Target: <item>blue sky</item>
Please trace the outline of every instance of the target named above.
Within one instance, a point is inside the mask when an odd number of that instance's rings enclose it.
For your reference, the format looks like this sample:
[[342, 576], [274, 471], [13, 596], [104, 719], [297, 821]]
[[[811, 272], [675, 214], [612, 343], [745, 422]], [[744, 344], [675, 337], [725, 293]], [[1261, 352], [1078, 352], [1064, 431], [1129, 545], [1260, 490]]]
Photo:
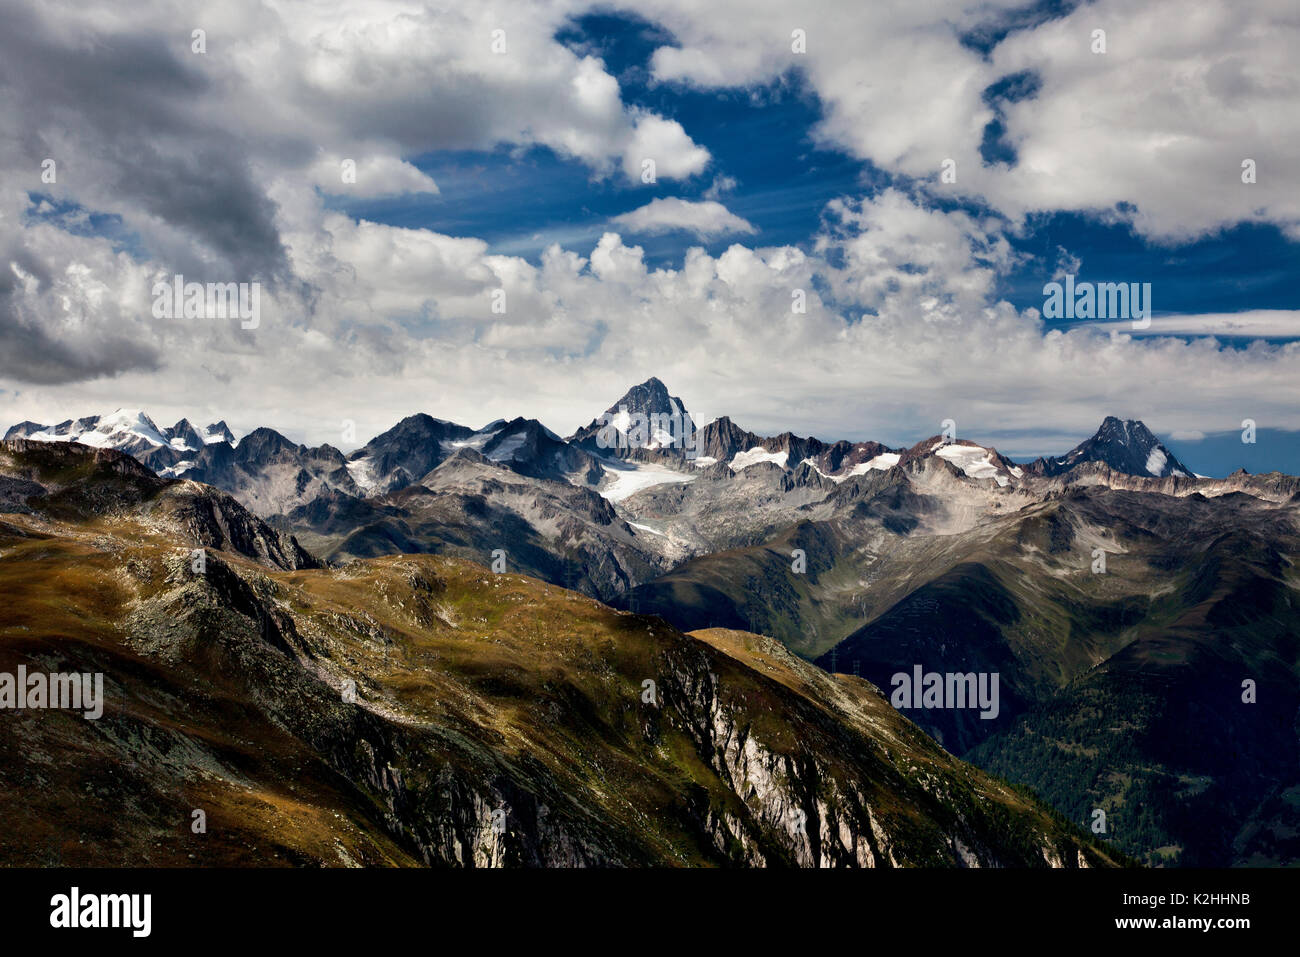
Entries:
[[[620, 84], [626, 101], [678, 120], [712, 155], [717, 169], [736, 184], [719, 195], [729, 210], [758, 227], [750, 244], [810, 247], [828, 201], [909, 183], [842, 152], [817, 146], [814, 128], [823, 115], [817, 94], [793, 71], [758, 89], [717, 92], [652, 82], [648, 64], [655, 49], [673, 39], [665, 30], [635, 18], [603, 14], [582, 17], [557, 36], [574, 50], [599, 56]], [[1042, 307], [1042, 287], [1066, 261], [1078, 261], [1077, 280], [1151, 282], [1154, 316], [1295, 309], [1300, 302], [1300, 255], [1276, 225], [1240, 224], [1188, 242], [1155, 242], [1141, 236], [1128, 223], [1072, 211], [1033, 214], [1012, 241], [1019, 263], [998, 281], [996, 294], [1020, 308]], [[350, 215], [398, 226], [428, 228], [486, 239], [494, 252], [536, 260], [548, 244], [589, 247], [610, 227], [610, 218], [633, 210], [664, 190], [615, 178], [597, 179], [581, 164], [545, 149], [433, 153], [414, 162], [444, 188], [443, 194], [411, 199], [338, 202]], [[1234, 468], [1300, 470], [1300, 434], [1265, 429], [1254, 446], [1244, 446], [1235, 430], [1198, 440], [1166, 440], [1191, 467], [1209, 474], [1224, 474]], [[738, 239], [732, 235], [707, 239], [681, 232], [636, 237], [651, 267], [677, 267], [689, 246], [700, 245], [716, 256]], [[984, 96], [991, 105], [1033, 97], [1038, 85], [1036, 75], [1029, 72], [989, 87]], [[1015, 151], [999, 142], [1002, 126], [996, 119], [987, 128], [982, 150], [986, 161], [1014, 161]], [[699, 200], [716, 181], [707, 176], [671, 187], [672, 195]], [[947, 203], [976, 215], [989, 212], [975, 204]], [[1225, 346], [1244, 349], [1252, 340], [1228, 338]], [[1267, 337], [1271, 343], [1300, 339], [1299, 327], [1295, 336]], [[1067, 328], [1075, 323], [1065, 319], [1048, 322]], [[968, 41], [983, 50], [988, 38]]]
[[[576, 52], [598, 56], [620, 84], [625, 101], [677, 120], [714, 156], [715, 176], [729, 177], [737, 184], [721, 196], [730, 210], [759, 228], [751, 244], [809, 246], [829, 201], [910, 182], [836, 150], [817, 147], [813, 130], [823, 113], [817, 96], [794, 70], [768, 85], [743, 91], [706, 91], [652, 82], [648, 64], [655, 49], [673, 39], [667, 31], [639, 19], [605, 13], [580, 17], [556, 36]], [[484, 151], [445, 151], [413, 158], [413, 163], [440, 184], [442, 194], [369, 200], [334, 199], [334, 205], [356, 217], [397, 226], [424, 228], [486, 239], [494, 252], [537, 260], [543, 248], [557, 241], [566, 246], [588, 246], [610, 227], [610, 219], [665, 193], [698, 201], [716, 181], [708, 175], [670, 186], [631, 184], [621, 178], [597, 178], [581, 163], [544, 148], [502, 148]], [[1025, 232], [1012, 240], [1023, 261], [998, 283], [998, 294], [1021, 308], [1042, 306], [1042, 284], [1051, 279], [1063, 252], [1080, 260], [1079, 280], [1152, 282], [1155, 315], [1296, 308], [1300, 303], [1300, 253], [1275, 225], [1242, 224], [1186, 243], [1156, 243], [1142, 238], [1128, 224], [1074, 212], [1047, 212], [1030, 216]], [[687, 247], [699, 244], [715, 255], [737, 240], [733, 235], [706, 239], [678, 232], [637, 237], [651, 266], [678, 266]], [[987, 88], [989, 103], [1031, 97], [1036, 86], [1032, 73]], [[1041, 4], [1024, 17], [1029, 22], [1073, 5]], [[985, 144], [996, 139], [1001, 126], [996, 120], [989, 126]], [[980, 206], [952, 202], [947, 206], [980, 213]], [[984, 157], [998, 160], [1003, 151], [985, 146]]]

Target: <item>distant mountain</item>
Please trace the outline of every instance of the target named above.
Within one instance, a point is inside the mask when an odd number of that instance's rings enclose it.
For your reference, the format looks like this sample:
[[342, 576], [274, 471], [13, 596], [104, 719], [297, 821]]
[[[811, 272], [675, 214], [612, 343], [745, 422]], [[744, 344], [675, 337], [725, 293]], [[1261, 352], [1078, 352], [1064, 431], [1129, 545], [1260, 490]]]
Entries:
[[[273, 429], [260, 427], [238, 442], [182, 421], [164, 431], [139, 412], [46, 426], [25, 422], [15, 430], [54, 442], [119, 443], [163, 479], [177, 475], [213, 484], [324, 559], [341, 562], [423, 552], [493, 564], [636, 611], [656, 614], [683, 632], [714, 627], [760, 632], [832, 670], [852, 669], [883, 687], [901, 670], [1000, 674], [1002, 700], [996, 720], [949, 709], [913, 709], [908, 716], [947, 747], [1045, 792], [1073, 820], [1104, 807], [1119, 829], [1113, 839], [1152, 862], [1224, 864], [1249, 860], [1300, 861], [1287, 836], [1300, 830], [1291, 807], [1296, 742], [1289, 718], [1300, 706], [1295, 663], [1300, 584], [1290, 558], [1300, 549], [1300, 478], [1281, 474], [1194, 477], [1141, 422], [1108, 417], [1096, 434], [1066, 455], [1019, 466], [990, 446], [935, 435], [906, 448], [749, 431], [725, 416], [694, 432], [694, 459], [653, 428], [688, 421], [684, 403], [650, 378], [566, 441], [533, 418], [502, 419], [476, 429], [421, 414], [408, 417], [353, 452], [299, 445]], [[53, 515], [82, 490], [36, 494], [29, 476], [0, 480], [0, 503]], [[1224, 701], [1246, 676], [1260, 684], [1260, 706], [1224, 717], [1198, 701]], [[1167, 713], [1196, 732], [1206, 754], [1170, 750]], [[122, 510], [110, 481], [85, 503], [104, 516]], [[1212, 806], [1223, 810], [1215, 829], [1196, 828]]]
[[[416, 482], [390, 492], [360, 499], [338, 492], [320, 496], [276, 519], [278, 525], [294, 532], [305, 546], [331, 561], [374, 557], [398, 553], [434, 553], [490, 563], [498, 549], [507, 570], [566, 585], [607, 601], [669, 569], [675, 553], [665, 537], [629, 525], [616, 511], [614, 504], [591, 487], [527, 473], [533, 469], [527, 462], [518, 463], [521, 471], [463, 446]], [[537, 438], [530, 427], [501, 429], [506, 436]], [[523, 456], [528, 446], [520, 443], [510, 454]]]
[[794, 469], [805, 463], [822, 476], [839, 479], [877, 469], [886, 469], [898, 463], [897, 451], [875, 442], [851, 443], [843, 440], [829, 444], [814, 438], [805, 438], [786, 432], [774, 437], [764, 437], [739, 427], [729, 417], [724, 416], [704, 426], [699, 435], [700, 454], [696, 464], [708, 465], [721, 463], [736, 472], [762, 462], [771, 462], [782, 468]]
[[408, 417], [348, 455], [346, 467], [358, 487], [366, 494], [382, 494], [410, 484], [437, 466], [458, 448], [481, 446], [497, 433], [491, 425], [481, 432], [421, 413]]
[[[237, 439], [223, 421], [198, 429], [185, 418], [164, 430], [143, 412], [128, 409], [48, 426], [26, 421], [9, 429], [5, 437], [70, 442], [125, 451], [164, 477], [186, 476], [227, 489], [260, 514], [271, 515], [305, 505], [325, 489], [359, 497], [387, 494], [415, 483], [460, 449], [470, 449], [520, 474], [598, 488], [615, 502], [635, 490], [665, 482], [689, 481], [673, 475], [722, 466], [732, 475], [761, 464], [787, 471], [796, 485], [806, 484], [813, 475], [836, 482], [933, 455], [948, 462], [959, 475], [1015, 486], [1028, 476], [1056, 478], [1084, 466], [1104, 466], [1114, 473], [1155, 478], [1193, 478], [1192, 473], [1139, 421], [1107, 417], [1096, 434], [1065, 455], [1020, 466], [990, 448], [965, 440], [947, 441], [937, 435], [905, 450], [874, 442], [823, 441], [789, 432], [767, 437], [746, 430], [724, 415], [698, 430], [680, 397], [671, 395], [662, 381], [653, 377], [633, 387], [600, 416], [565, 440], [533, 418], [501, 419], [477, 430], [421, 413], [408, 417], [346, 456], [327, 445], [313, 448], [296, 444], [269, 428], [254, 430], [255, 443], [236, 456]], [[255, 473], [273, 465], [283, 474], [277, 479]]]
[[583, 485], [597, 485], [605, 475], [597, 458], [583, 448], [570, 444], [535, 419], [517, 418], [501, 425], [497, 432], [480, 449], [487, 460], [504, 464], [520, 474], [536, 478], [543, 478]]
[[908, 465], [928, 457], [935, 457], [949, 464], [954, 472], [978, 480], [993, 480], [1000, 488], [1016, 484], [1024, 475], [1023, 469], [991, 447], [981, 446], [971, 441], [958, 439], [950, 441], [939, 435], [935, 435], [904, 451], [900, 457], [900, 464]]
[[234, 444], [235, 438], [223, 421], [214, 423], [200, 430], [184, 419], [169, 429], [159, 428], [151, 418], [140, 410], [119, 409], [110, 414], [65, 421], [51, 427], [28, 421], [9, 428], [4, 439], [28, 439], [51, 442], [75, 442], [95, 448], [113, 448], [136, 456], [160, 449], [182, 452], [197, 452], [208, 444], [219, 442]]
[[199, 437], [205, 445], [225, 442], [231, 445], [237, 444], [237, 438], [223, 420], [207, 425], [199, 434]]
[[1194, 473], [1180, 462], [1140, 420], [1123, 420], [1109, 415], [1094, 435], [1063, 456], [1054, 458], [1041, 458], [1026, 466], [1029, 471], [1048, 477], [1062, 474], [1080, 465], [1088, 463], [1102, 463], [1115, 471], [1133, 475], [1160, 477], [1175, 476], [1192, 477]]
[[634, 386], [599, 417], [569, 437], [568, 441], [600, 454], [625, 455], [636, 449], [660, 450], [681, 449], [695, 429], [695, 425], [680, 398], [670, 395], [666, 387], [658, 378], [653, 377], [638, 385]]
[[349, 471], [347, 460], [341, 451], [327, 444], [316, 447], [301, 446], [271, 428], [257, 428], [233, 446], [225, 442], [207, 445], [196, 453], [185, 453], [183, 460], [159, 473], [169, 477], [179, 476], [214, 485], [231, 493], [251, 510], [262, 516], [277, 515], [332, 489], [358, 496], [364, 494]]

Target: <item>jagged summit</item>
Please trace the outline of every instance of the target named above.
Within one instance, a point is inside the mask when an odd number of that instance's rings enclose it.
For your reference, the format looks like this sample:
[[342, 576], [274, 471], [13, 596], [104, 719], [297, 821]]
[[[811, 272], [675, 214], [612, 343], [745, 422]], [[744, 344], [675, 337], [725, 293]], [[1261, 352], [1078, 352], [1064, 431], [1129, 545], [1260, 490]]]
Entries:
[[1140, 420], [1122, 419], [1115, 416], [1107, 416], [1095, 434], [1062, 457], [1039, 459], [1027, 467], [1030, 471], [1047, 476], [1059, 475], [1085, 463], [1094, 462], [1104, 464], [1115, 471], [1133, 475], [1159, 477], [1175, 476], [1192, 477], [1194, 473], [1179, 461]]
[[612, 414], [624, 409], [631, 413], [649, 414], [654, 413], [682, 414], [686, 411], [684, 405], [680, 399], [671, 395], [662, 381], [656, 377], [652, 377], [634, 386], [606, 411]]
[[51, 425], [25, 421], [10, 428], [5, 434], [4, 439], [27, 439], [50, 442], [74, 442], [94, 448], [112, 448], [136, 455], [162, 448], [172, 449], [180, 452], [198, 452], [206, 445], [222, 442], [235, 445], [237, 439], [222, 420], [200, 430], [184, 417], [170, 428], [160, 428], [151, 417], [141, 410], [119, 408], [108, 414], [88, 416]]
[[303, 446], [270, 427], [259, 427], [237, 441], [223, 420], [198, 429], [187, 417], [164, 429], [142, 411], [131, 409], [49, 425], [29, 421], [10, 427], [5, 437], [80, 444], [122, 450], [162, 477], [192, 479], [225, 488], [260, 515], [280, 514], [332, 491], [362, 499], [385, 495], [418, 483], [458, 450], [469, 449], [515, 474], [585, 487], [612, 502], [656, 485], [675, 484], [776, 471], [794, 486], [815, 489], [900, 465], [937, 478], [946, 472], [931, 460], [943, 460], [955, 474], [1013, 489], [1040, 478], [1085, 479], [1086, 466], [1140, 479], [1200, 480], [1139, 420], [1107, 416], [1095, 434], [1064, 455], [1019, 466], [993, 448], [963, 439], [948, 441], [937, 435], [908, 447], [893, 448], [876, 442], [825, 441], [788, 432], [766, 436], [746, 430], [725, 414], [698, 429], [683, 401], [654, 376], [634, 385], [587, 426], [565, 440], [532, 417], [499, 418], [479, 430], [422, 413], [411, 415], [346, 455], [331, 446]]
[[663, 382], [655, 376], [629, 389], [598, 418], [569, 437], [568, 441], [599, 452], [624, 453], [639, 449], [653, 450], [682, 448], [695, 432], [695, 424], [681, 399], [670, 394]]

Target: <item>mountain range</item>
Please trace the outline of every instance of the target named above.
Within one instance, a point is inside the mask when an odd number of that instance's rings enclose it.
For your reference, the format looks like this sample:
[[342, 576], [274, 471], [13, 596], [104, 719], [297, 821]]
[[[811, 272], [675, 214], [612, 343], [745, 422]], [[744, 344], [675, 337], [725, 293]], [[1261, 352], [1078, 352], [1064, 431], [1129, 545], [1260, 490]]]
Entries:
[[[348, 455], [327, 444], [312, 448], [295, 443], [270, 427], [260, 427], [238, 440], [222, 420], [198, 430], [186, 419], [163, 429], [141, 410], [125, 410], [47, 425], [26, 421], [9, 428], [4, 438], [76, 443], [127, 452], [164, 477], [187, 477], [225, 488], [262, 515], [277, 515], [331, 491], [366, 499], [420, 483], [432, 470], [463, 449], [519, 474], [589, 487], [615, 502], [649, 485], [688, 480], [640, 466], [660, 465], [688, 476], [719, 463], [733, 476], [754, 465], [773, 464], [799, 478], [810, 471], [834, 483], [936, 454], [972, 479], [993, 479], [1000, 486], [1015, 485], [1030, 476], [1056, 477], [1093, 463], [1134, 477], [1194, 477], [1141, 422], [1107, 417], [1096, 434], [1061, 457], [1038, 459], [1021, 467], [990, 448], [937, 436], [906, 450], [874, 442], [823, 441], [787, 433], [768, 438], [743, 429], [725, 415], [697, 429], [681, 399], [670, 395], [661, 381], [654, 377], [630, 389], [602, 415], [564, 440], [535, 419], [499, 420], [477, 429], [420, 414], [412, 415]], [[628, 424], [635, 416], [687, 422], [694, 438], [692, 454], [663, 430], [637, 438]], [[617, 441], [600, 442], [603, 424]]]
[[[278, 541], [286, 575], [313, 563], [362, 577], [387, 560], [465, 562], [575, 591], [682, 636], [741, 635], [799, 670], [808, 662], [888, 695], [899, 673], [997, 674], [1001, 698], [995, 717], [967, 709], [898, 705], [898, 711], [949, 752], [1041, 794], [1065, 819], [1081, 825], [1106, 812], [1105, 845], [1154, 866], [1295, 863], [1300, 850], [1300, 580], [1293, 557], [1300, 542], [1300, 479], [1279, 473], [1206, 478], [1194, 474], [1140, 422], [1107, 417], [1095, 434], [1063, 455], [1021, 463], [967, 439], [937, 434], [908, 447], [750, 432], [724, 416], [697, 428], [682, 400], [652, 378], [638, 385], [566, 440], [529, 417], [472, 428], [421, 414], [411, 416], [352, 452], [298, 445], [268, 427], [237, 439], [221, 422], [198, 431], [183, 421], [167, 431], [135, 412], [45, 426], [27, 422], [8, 430], [5, 442], [25, 455], [53, 442], [134, 456], [144, 477], [244, 507], [265, 542]], [[42, 516], [50, 507], [17, 475], [0, 487], [0, 500]]]
[[160, 478], [117, 450], [17, 439], [0, 442], [0, 672], [36, 667], [105, 677], [101, 716], [30, 707], [7, 714], [0, 726], [0, 860], [11, 866], [505, 866], [1108, 867], [1126, 859], [1027, 794], [943, 751], [864, 680], [826, 674], [763, 636], [718, 629], [682, 633], [656, 618], [619, 612], [573, 592], [455, 558], [426, 555], [388, 556], [324, 568], [224, 493], [192, 481]]

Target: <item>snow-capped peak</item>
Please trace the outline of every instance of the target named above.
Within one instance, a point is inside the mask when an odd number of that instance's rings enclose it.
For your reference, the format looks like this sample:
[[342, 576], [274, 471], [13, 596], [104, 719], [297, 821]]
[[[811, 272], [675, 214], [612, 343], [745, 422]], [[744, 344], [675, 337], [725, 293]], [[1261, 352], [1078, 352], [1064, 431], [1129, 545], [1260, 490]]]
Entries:
[[107, 414], [66, 421], [52, 426], [24, 423], [11, 429], [6, 437], [51, 442], [74, 442], [96, 448], [109, 448], [136, 454], [163, 447], [179, 452], [197, 452], [204, 445], [225, 442], [235, 445], [235, 438], [223, 421], [214, 424], [201, 431], [193, 427], [188, 419], [183, 418], [170, 428], [160, 428], [151, 417], [140, 409], [120, 408]]
[[970, 478], [981, 479], [993, 478], [999, 486], [1006, 486], [1009, 482], [1004, 469], [999, 462], [997, 454], [991, 449], [975, 445], [945, 443], [934, 450], [934, 454], [955, 466]]
[[592, 442], [602, 451], [613, 451], [637, 449], [657, 450], [689, 448], [695, 432], [695, 425], [681, 400], [670, 394], [661, 380], [653, 377], [634, 386], [598, 418], [572, 436], [569, 441]]
[[1116, 471], [1133, 475], [1159, 477], [1176, 476], [1190, 477], [1193, 473], [1178, 460], [1141, 421], [1120, 419], [1114, 416], [1107, 416], [1095, 434], [1064, 456], [1042, 460], [1042, 471], [1049, 475], [1059, 474], [1086, 462], [1102, 463]]
[[198, 432], [199, 438], [206, 444], [216, 444], [222, 442], [226, 442], [233, 446], [237, 445], [237, 440], [235, 436], [223, 420], [208, 425]]
[[170, 444], [169, 440], [149, 417], [140, 410], [128, 409], [118, 409], [113, 412], [99, 417], [90, 417], [32, 431], [26, 437], [37, 441], [74, 442], [97, 448], [121, 448], [125, 446], [162, 446]]

